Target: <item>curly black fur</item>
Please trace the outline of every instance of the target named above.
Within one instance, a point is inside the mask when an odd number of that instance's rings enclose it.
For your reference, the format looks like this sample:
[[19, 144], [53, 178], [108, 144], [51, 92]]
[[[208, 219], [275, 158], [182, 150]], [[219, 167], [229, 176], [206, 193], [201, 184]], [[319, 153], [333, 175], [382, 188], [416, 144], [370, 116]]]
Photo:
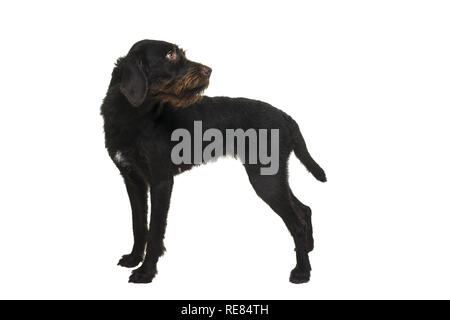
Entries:
[[[170, 154], [175, 142], [171, 141], [171, 133], [178, 128], [184, 128], [193, 133], [194, 121], [202, 120], [203, 129], [216, 128], [223, 132], [227, 129], [279, 129], [279, 172], [275, 175], [260, 175], [261, 164], [244, 164], [251, 184], [258, 195], [281, 217], [294, 239], [296, 248], [297, 266], [291, 271], [290, 281], [296, 283], [308, 282], [310, 275], [310, 266], [308, 254], [313, 248], [311, 210], [294, 196], [288, 184], [287, 167], [288, 157], [292, 151], [319, 181], [326, 181], [325, 173], [310, 155], [297, 124], [290, 116], [266, 103], [243, 98], [213, 97], [201, 96], [202, 91], [208, 86], [211, 69], [201, 64], [187, 60], [183, 51], [175, 45], [162, 41], [144, 40], [135, 44], [126, 56], [118, 60], [105, 98], [101, 108], [101, 113], [104, 119], [105, 142], [107, 150], [123, 177], [131, 204], [133, 225], [134, 243], [131, 253], [122, 257], [118, 264], [125, 267], [135, 267], [143, 261], [142, 265], [131, 274], [129, 282], [150, 283], [156, 274], [156, 263], [165, 250], [163, 242], [174, 176], [192, 168], [189, 164], [176, 165], [172, 163]], [[148, 192], [152, 203], [152, 209], [149, 230], [147, 226]]]

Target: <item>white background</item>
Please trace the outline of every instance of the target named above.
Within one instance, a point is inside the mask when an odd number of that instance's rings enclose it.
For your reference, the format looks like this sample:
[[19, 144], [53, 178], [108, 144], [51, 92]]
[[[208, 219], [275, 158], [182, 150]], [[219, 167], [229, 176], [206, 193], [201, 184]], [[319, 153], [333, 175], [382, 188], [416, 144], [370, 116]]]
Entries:
[[[124, 1], [3, 1], [0, 6], [1, 53], [0, 60], [1, 115], [0, 120], [0, 298], [142, 298], [151, 299], [182, 298], [287, 299], [338, 298], [450, 298], [450, 238], [449, 171], [450, 45], [450, 7], [447, 1], [236, 1]], [[131, 213], [122, 180], [104, 148], [102, 121], [99, 111], [115, 60], [126, 53], [133, 43], [145, 38], [172, 41], [187, 49], [188, 57], [214, 68], [208, 95], [244, 96], [266, 101], [290, 114], [300, 125], [313, 157], [324, 167], [330, 180], [326, 185], [315, 181], [294, 156], [290, 162], [290, 182], [295, 194], [312, 208], [316, 247], [310, 256], [313, 269], [310, 283], [296, 286], [288, 282], [289, 272], [295, 266], [294, 244], [281, 220], [255, 194], [240, 163], [228, 158], [176, 177], [166, 236], [167, 252], [158, 265], [159, 273], [151, 285], [127, 284], [130, 270], [116, 266], [118, 259], [132, 248]]]

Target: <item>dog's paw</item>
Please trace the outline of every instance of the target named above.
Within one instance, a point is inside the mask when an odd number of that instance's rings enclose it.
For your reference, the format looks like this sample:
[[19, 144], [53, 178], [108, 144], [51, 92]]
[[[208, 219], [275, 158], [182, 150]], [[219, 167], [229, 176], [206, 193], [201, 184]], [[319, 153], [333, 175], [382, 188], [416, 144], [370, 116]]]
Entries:
[[142, 256], [137, 255], [133, 254], [127, 254], [129, 255], [125, 255], [119, 260], [118, 265], [124, 267], [129, 268], [133, 268], [137, 266], [142, 260]]
[[310, 279], [310, 273], [308, 270], [307, 272], [300, 270], [301, 269], [297, 267], [292, 270], [290, 275], [290, 279], [289, 279], [291, 283], [299, 284], [308, 282]]
[[129, 278], [129, 282], [132, 283], [151, 283], [156, 274], [156, 270], [151, 270], [145, 269], [141, 267], [141, 268], [134, 270]]

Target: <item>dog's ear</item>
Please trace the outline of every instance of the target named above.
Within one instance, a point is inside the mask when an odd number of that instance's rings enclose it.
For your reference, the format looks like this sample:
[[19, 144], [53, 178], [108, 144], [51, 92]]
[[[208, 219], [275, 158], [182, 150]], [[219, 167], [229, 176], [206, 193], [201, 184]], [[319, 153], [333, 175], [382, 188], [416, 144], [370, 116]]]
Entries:
[[128, 56], [123, 59], [122, 64], [122, 73], [121, 78], [120, 89], [121, 93], [125, 96], [132, 106], [139, 107], [144, 101], [147, 95], [148, 85], [148, 81], [143, 69], [141, 60], [133, 53], [129, 53]]

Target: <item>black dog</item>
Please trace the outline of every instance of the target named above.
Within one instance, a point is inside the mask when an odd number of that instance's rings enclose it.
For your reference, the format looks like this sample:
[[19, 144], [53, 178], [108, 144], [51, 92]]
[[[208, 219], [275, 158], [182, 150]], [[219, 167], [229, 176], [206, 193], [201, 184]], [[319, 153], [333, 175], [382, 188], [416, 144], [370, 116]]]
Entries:
[[[310, 208], [300, 202], [293, 194], [288, 184], [287, 161], [292, 150], [309, 171], [320, 181], [326, 182], [325, 173], [309, 154], [305, 142], [295, 121], [285, 113], [263, 102], [241, 98], [209, 97], [200, 95], [208, 86], [211, 69], [201, 64], [187, 60], [184, 51], [172, 44], [160, 41], [144, 40], [135, 44], [125, 57], [119, 58], [113, 71], [111, 81], [101, 109], [104, 120], [105, 141], [108, 152], [124, 179], [132, 210], [134, 241], [132, 252], [122, 257], [118, 264], [125, 267], [135, 267], [143, 261], [142, 265], [132, 272], [129, 281], [137, 283], [150, 283], [157, 272], [156, 267], [158, 259], [165, 251], [163, 242], [174, 176], [191, 168], [193, 163], [174, 164], [171, 158], [171, 151], [175, 144], [170, 137], [175, 129], [182, 128], [194, 132], [194, 121], [202, 121], [203, 129], [215, 128], [225, 133], [226, 129], [279, 129], [279, 171], [272, 175], [262, 175], [260, 170], [264, 165], [259, 161], [255, 164], [243, 163], [251, 184], [258, 195], [281, 217], [295, 241], [297, 264], [290, 274], [290, 281], [296, 283], [308, 282], [310, 275], [310, 266], [308, 254], [313, 248], [313, 241]], [[147, 227], [148, 195], [150, 189], [151, 204], [150, 231]], [[251, 146], [246, 142], [246, 151]]]

